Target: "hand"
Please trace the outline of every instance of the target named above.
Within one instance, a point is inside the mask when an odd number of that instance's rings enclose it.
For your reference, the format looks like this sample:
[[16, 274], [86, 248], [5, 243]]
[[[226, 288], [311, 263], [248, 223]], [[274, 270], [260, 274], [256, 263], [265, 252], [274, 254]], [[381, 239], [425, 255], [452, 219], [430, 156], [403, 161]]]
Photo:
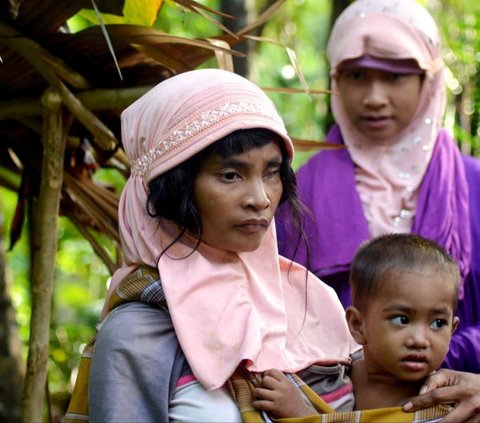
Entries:
[[299, 390], [280, 370], [272, 369], [264, 372], [260, 388], [254, 389], [254, 395], [257, 399], [253, 401], [253, 405], [258, 409], [266, 411], [272, 414], [277, 418], [296, 417], [306, 416], [316, 414], [315, 410], [307, 405], [303, 399]]
[[444, 423], [473, 422], [480, 422], [480, 375], [464, 372], [442, 369], [430, 376], [426, 381], [420, 391], [420, 395], [413, 398], [403, 407], [405, 411], [409, 412], [439, 404], [456, 403], [456, 408], [448, 414], [445, 418], [440, 421]]

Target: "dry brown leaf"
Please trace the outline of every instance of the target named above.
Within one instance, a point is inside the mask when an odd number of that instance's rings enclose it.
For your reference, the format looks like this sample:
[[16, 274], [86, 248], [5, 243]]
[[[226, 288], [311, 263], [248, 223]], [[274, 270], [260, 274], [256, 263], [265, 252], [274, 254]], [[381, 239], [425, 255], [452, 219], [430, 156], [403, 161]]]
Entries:
[[237, 33], [237, 35], [244, 35], [264, 24], [267, 23], [285, 1], [286, 0], [278, 0], [269, 7], [250, 24]]
[[304, 139], [292, 138], [293, 143], [296, 151], [306, 151], [315, 149], [316, 150], [344, 149], [346, 146], [342, 144], [336, 144], [329, 142], [325, 141], [305, 140]]
[[207, 12], [214, 13], [221, 16], [229, 18], [235, 18], [227, 14], [222, 13], [209, 8], [194, 1], [188, 0], [175, 0], [176, 3], [180, 4], [186, 8], [195, 12], [203, 17], [216, 26], [224, 32], [234, 37], [238, 37], [226, 27], [222, 24], [210, 16]]
[[[231, 49], [228, 43], [225, 41], [217, 39], [207, 39], [211, 44], [217, 47], [221, 47], [223, 49], [221, 50], [215, 50], [215, 54], [217, 62], [219, 68], [227, 71], [234, 72], [233, 58], [231, 53]], [[227, 55], [223, 50], [228, 50], [229, 52]]]

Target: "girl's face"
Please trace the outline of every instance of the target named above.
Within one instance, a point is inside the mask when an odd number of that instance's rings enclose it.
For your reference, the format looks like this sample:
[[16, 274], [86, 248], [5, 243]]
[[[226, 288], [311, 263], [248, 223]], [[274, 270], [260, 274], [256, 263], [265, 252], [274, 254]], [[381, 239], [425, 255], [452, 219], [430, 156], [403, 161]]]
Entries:
[[386, 275], [379, 292], [370, 300], [361, 318], [362, 324], [364, 351], [369, 373], [381, 378], [390, 377], [394, 380], [411, 381], [419, 381], [438, 368], [443, 361], [448, 350], [451, 337], [458, 323], [458, 317], [454, 317], [453, 304], [455, 296], [453, 274], [426, 267], [425, 269], [400, 272], [392, 272]]
[[343, 106], [348, 118], [356, 129], [374, 142], [383, 143], [399, 133], [409, 125], [416, 111], [419, 101], [421, 86], [421, 76], [414, 74], [397, 74], [374, 69], [359, 68], [341, 71], [337, 79], [337, 83]]
[[234, 252], [247, 252], [256, 250], [260, 245], [277, 209], [282, 195], [283, 187], [280, 175], [280, 168], [282, 161], [281, 151], [277, 143], [273, 141], [265, 145], [227, 158], [216, 155], [209, 157], [201, 167], [194, 185], [194, 199], [200, 215], [203, 229], [203, 235], [202, 240], [213, 247]]

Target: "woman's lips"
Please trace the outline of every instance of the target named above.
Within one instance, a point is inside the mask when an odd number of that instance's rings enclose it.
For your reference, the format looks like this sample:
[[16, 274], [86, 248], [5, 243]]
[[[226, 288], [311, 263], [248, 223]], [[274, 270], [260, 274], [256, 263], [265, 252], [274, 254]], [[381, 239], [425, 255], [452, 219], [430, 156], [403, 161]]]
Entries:
[[256, 233], [260, 231], [264, 231], [268, 228], [269, 224], [269, 223], [268, 219], [253, 219], [251, 220], [245, 221], [238, 225], [237, 224], [238, 228], [244, 232], [249, 233]]

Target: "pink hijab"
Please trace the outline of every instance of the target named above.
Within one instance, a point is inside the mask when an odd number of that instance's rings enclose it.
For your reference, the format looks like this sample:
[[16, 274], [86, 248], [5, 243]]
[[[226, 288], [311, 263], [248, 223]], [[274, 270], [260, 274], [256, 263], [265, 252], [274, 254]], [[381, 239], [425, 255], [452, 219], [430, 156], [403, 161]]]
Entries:
[[305, 284], [306, 271], [303, 267], [293, 264], [278, 255], [275, 230], [272, 224], [259, 248], [255, 252], [237, 254], [202, 244], [193, 254], [189, 245], [177, 243], [157, 260], [172, 238], [172, 224], [149, 217], [146, 211], [148, 184], [152, 179], [179, 164], [217, 140], [238, 129], [261, 127], [274, 131], [283, 139], [288, 152], [293, 157], [293, 145], [273, 104], [259, 87], [238, 75], [222, 70], [209, 69], [186, 72], [162, 82], [122, 112], [122, 137], [125, 150], [132, 164], [132, 172], [122, 193], [119, 208], [120, 232], [125, 263], [113, 276], [110, 293], [126, 274], [142, 264], [157, 266], [178, 340], [195, 376], [208, 390], [221, 387], [244, 359], [251, 371], [261, 371], [274, 367], [293, 372], [301, 370], [314, 363], [348, 363], [350, 351], [357, 348], [350, 336], [344, 320], [343, 309], [334, 292], [310, 273]]
[[444, 113], [446, 100], [444, 67], [441, 58], [440, 39], [436, 24], [428, 12], [415, 0], [357, 0], [342, 13], [334, 25], [327, 47], [327, 54], [331, 66], [332, 89], [336, 90], [336, 77], [339, 67], [344, 61], [368, 57], [390, 64], [396, 59], [414, 59], [425, 74], [417, 110], [409, 126], [384, 145], [372, 145], [366, 137], [352, 126], [345, 113], [341, 100], [338, 96], [332, 96], [332, 109], [334, 117], [341, 129], [343, 139], [356, 166], [355, 172], [356, 188], [359, 193], [365, 216], [368, 222], [371, 236], [392, 232], [410, 232], [415, 212], [419, 187], [428, 167]]

